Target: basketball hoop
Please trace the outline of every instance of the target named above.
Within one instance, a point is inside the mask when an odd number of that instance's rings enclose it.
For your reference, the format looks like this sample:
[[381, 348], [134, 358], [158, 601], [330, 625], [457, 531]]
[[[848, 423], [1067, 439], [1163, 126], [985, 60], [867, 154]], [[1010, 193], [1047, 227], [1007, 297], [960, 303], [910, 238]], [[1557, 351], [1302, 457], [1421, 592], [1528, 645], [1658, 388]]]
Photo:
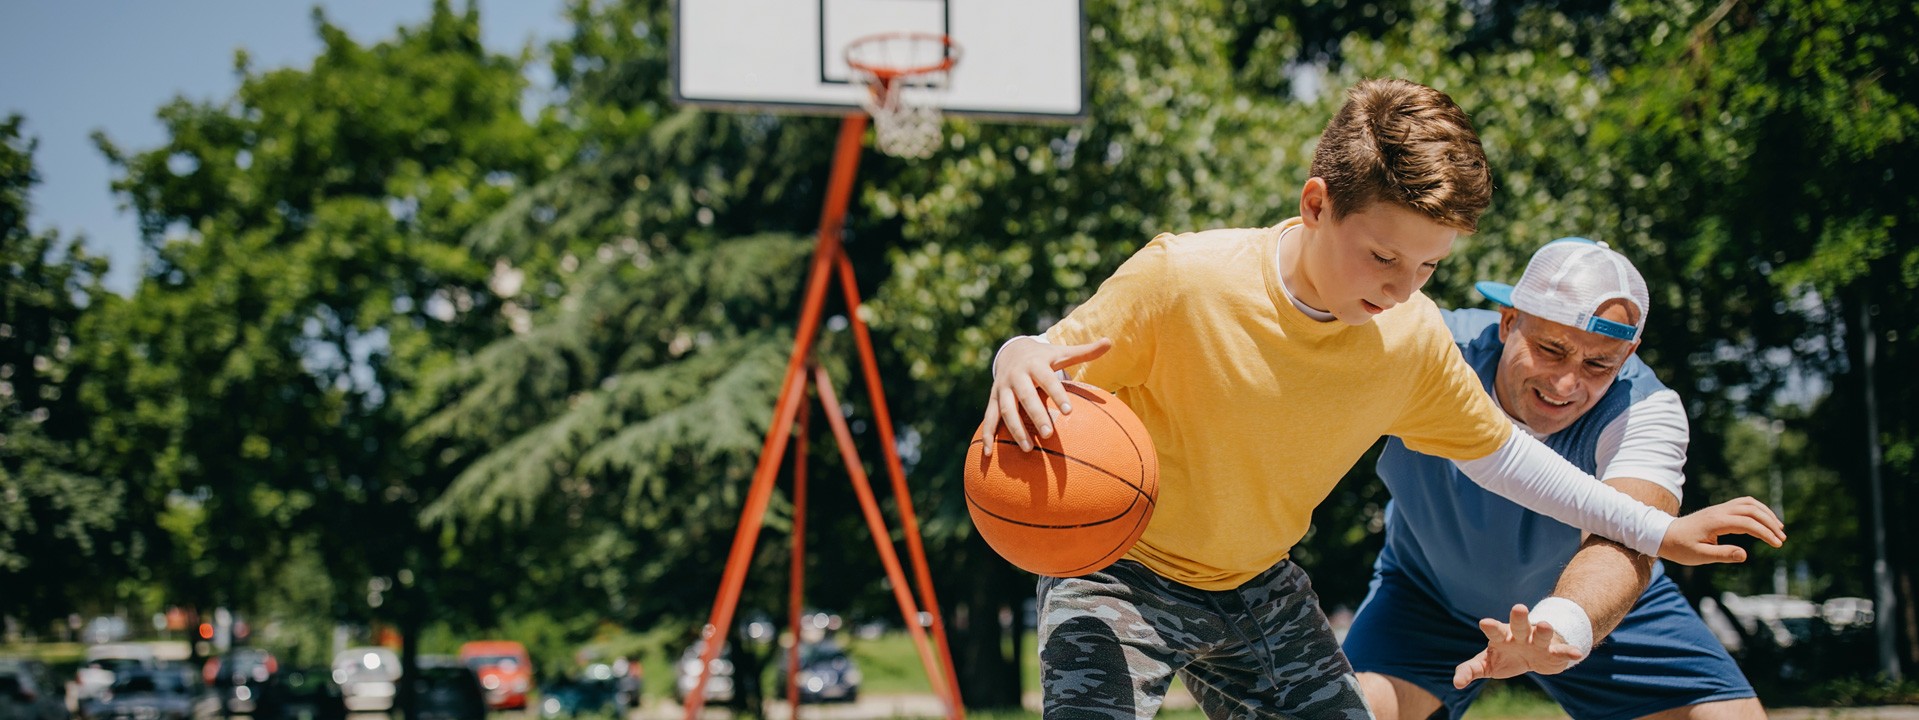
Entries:
[[870, 35], [852, 41], [845, 50], [845, 61], [868, 92], [862, 95], [862, 105], [873, 119], [877, 149], [889, 155], [908, 158], [925, 158], [936, 152], [942, 136], [942, 114], [939, 106], [924, 96], [910, 98], [902, 91], [908, 88], [942, 92], [947, 88], [950, 71], [960, 59], [960, 48], [948, 36], [940, 34], [899, 32]]

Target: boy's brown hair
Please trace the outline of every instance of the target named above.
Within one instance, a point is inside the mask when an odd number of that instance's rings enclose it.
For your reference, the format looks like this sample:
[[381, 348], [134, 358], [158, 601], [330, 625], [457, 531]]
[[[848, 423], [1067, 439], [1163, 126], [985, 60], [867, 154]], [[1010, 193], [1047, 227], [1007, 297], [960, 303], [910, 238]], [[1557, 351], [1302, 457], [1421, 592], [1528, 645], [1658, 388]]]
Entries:
[[1492, 184], [1489, 168], [1478, 136], [1467, 115], [1442, 91], [1400, 79], [1373, 79], [1358, 83], [1347, 92], [1347, 100], [1324, 129], [1309, 171], [1326, 182], [1335, 217], [1343, 217], [1382, 200], [1424, 213], [1444, 225], [1468, 234], [1476, 231], [1478, 217], [1490, 203]]

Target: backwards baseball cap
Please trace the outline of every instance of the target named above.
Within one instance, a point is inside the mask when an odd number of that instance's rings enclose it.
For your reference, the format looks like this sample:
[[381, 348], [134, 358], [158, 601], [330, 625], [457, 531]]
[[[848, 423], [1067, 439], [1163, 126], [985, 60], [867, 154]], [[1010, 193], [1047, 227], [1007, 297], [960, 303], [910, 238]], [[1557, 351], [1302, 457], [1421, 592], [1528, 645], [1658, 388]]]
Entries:
[[[1553, 322], [1625, 341], [1636, 341], [1642, 333], [1649, 308], [1649, 294], [1642, 276], [1626, 258], [1603, 243], [1577, 237], [1569, 237], [1552, 241], [1536, 251], [1516, 286], [1488, 281], [1477, 282], [1475, 288], [1492, 301]], [[1624, 299], [1636, 308], [1636, 324], [1623, 324], [1596, 315], [1604, 303], [1615, 299]]]

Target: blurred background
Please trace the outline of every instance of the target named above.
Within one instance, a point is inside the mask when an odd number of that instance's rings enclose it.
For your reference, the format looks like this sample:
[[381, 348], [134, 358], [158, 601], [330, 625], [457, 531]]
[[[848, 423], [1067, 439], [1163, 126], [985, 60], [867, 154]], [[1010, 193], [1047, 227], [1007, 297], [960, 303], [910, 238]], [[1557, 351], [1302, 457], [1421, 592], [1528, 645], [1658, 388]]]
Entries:
[[[667, 0], [553, 0], [520, 3], [10, 3], [0, 15], [0, 578], [0, 705], [21, 717], [174, 718], [227, 712], [305, 718], [412, 708], [414, 715], [671, 713], [690, 675], [782, 374], [838, 121], [825, 117], [723, 113], [676, 106], [668, 86], [674, 12]], [[1032, 577], [1010, 568], [973, 535], [960, 494], [960, 457], [980, 418], [991, 354], [1007, 336], [1044, 329], [1157, 232], [1273, 224], [1292, 215], [1318, 132], [1356, 79], [1398, 75], [1448, 91], [1478, 125], [1499, 186], [1491, 210], [1425, 289], [1444, 306], [1479, 306], [1473, 280], [1512, 280], [1535, 246], [1566, 234], [1606, 240], [1635, 260], [1655, 294], [1642, 357], [1685, 397], [1693, 422], [1687, 510], [1750, 494], [1778, 508], [1792, 541], [1740, 565], [1669, 569], [1772, 705], [1919, 704], [1918, 527], [1919, 425], [1919, 6], [1883, 0], [1306, 0], [1086, 0], [1088, 116], [1078, 123], [1013, 125], [955, 118], [931, 159], [864, 156], [847, 231], [968, 706], [1011, 711], [1033, 690]], [[785, 571], [793, 506], [776, 492], [736, 626], [708, 689], [714, 704], [757, 715], [783, 643], [801, 642], [813, 701], [928, 693], [835, 449], [814, 425], [806, 629], [785, 634]], [[1363, 598], [1387, 500], [1367, 457], [1327, 501], [1297, 555], [1337, 623]], [[844, 316], [828, 318], [817, 356], [845, 386], [853, 356]], [[846, 392], [851, 429], [877, 465], [865, 393]], [[1538, 713], [1523, 682], [1480, 713]]]

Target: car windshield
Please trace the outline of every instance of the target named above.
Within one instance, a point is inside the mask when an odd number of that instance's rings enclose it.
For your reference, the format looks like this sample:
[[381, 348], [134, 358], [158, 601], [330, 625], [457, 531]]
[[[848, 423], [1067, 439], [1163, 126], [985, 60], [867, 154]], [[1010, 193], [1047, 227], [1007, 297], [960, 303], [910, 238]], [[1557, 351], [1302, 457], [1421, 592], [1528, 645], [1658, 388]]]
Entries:
[[333, 667], [337, 676], [358, 681], [383, 680], [394, 680], [400, 676], [399, 661], [391, 652], [384, 649], [349, 650], [336, 657]]
[[284, 687], [297, 692], [325, 691], [330, 683], [330, 679], [326, 673], [315, 671], [292, 671], [283, 673], [278, 676], [278, 682]]
[[[685, 659], [695, 659], [701, 656], [705, 649], [705, 645], [704, 641], [697, 641], [685, 650], [681, 656]], [[718, 654], [718, 658], [728, 658], [730, 655], [730, 642], [722, 646]]]
[[424, 668], [418, 678], [422, 686], [432, 688], [457, 688], [467, 683], [467, 670], [455, 668]]
[[611, 699], [615, 693], [616, 689], [611, 683], [603, 682], [584, 682], [572, 686], [570, 690], [582, 704], [590, 704], [603, 703]]
[[507, 670], [515, 669], [519, 664], [519, 659], [513, 656], [505, 655], [481, 655], [468, 657], [465, 662], [468, 667], [477, 670], [484, 667], [495, 666]]
[[123, 675], [115, 679], [110, 690], [116, 694], [149, 693], [183, 693], [188, 690], [183, 678], [174, 673], [140, 673]]
[[803, 645], [801, 651], [801, 662], [802, 666], [833, 661], [845, 657], [845, 652], [836, 645], [820, 644], [813, 645]]
[[253, 651], [237, 651], [228, 656], [227, 662], [235, 671], [246, 670], [266, 663], [268, 656], [265, 652], [255, 650]]

